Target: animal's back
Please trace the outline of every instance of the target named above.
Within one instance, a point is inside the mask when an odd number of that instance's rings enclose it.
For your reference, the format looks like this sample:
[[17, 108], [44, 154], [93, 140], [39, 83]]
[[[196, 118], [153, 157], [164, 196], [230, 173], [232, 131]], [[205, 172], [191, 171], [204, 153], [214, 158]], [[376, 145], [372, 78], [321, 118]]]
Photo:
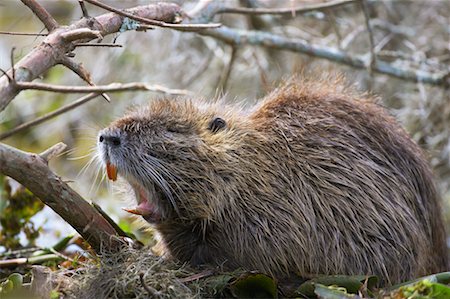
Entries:
[[248, 270], [258, 270], [278, 277], [291, 274], [376, 274], [386, 285], [447, 269], [447, 259], [444, 226], [440, 213], [439, 198], [433, 183], [433, 176], [420, 149], [385, 111], [363, 95], [354, 93], [332, 80], [312, 81], [289, 84], [275, 91], [249, 111], [204, 102], [176, 100], [157, 101], [116, 121], [99, 134], [99, 148], [110, 178], [121, 173], [134, 191], [138, 206], [129, 211], [143, 216], [159, 233], [169, 255], [181, 261], [193, 264], [218, 264], [230, 268], [242, 267]]
[[[274, 92], [252, 113], [250, 120], [254, 123], [256, 130], [266, 137], [267, 155], [263, 158], [270, 167], [267, 181], [277, 196], [273, 201], [256, 209], [264, 212], [255, 217], [256, 221], [266, 223], [267, 231], [271, 231], [274, 244], [260, 247], [268, 250], [265, 262], [278, 271], [295, 268], [301, 273], [319, 273], [378, 274], [387, 284], [447, 269], [447, 257], [444, 228], [439, 209], [439, 198], [434, 185], [432, 175], [420, 149], [385, 111], [370, 100], [357, 98], [350, 92], [327, 86], [322, 82], [288, 86]], [[275, 209], [268, 214], [278, 220], [271, 223], [266, 217], [267, 209]], [[265, 240], [251, 240], [256, 243]], [[254, 260], [255, 265], [263, 263]]]

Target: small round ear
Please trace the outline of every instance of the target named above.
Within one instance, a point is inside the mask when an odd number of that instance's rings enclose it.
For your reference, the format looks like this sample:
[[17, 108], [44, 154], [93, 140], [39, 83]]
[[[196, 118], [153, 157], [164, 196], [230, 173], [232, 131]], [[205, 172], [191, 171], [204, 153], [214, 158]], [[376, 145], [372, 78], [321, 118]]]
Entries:
[[222, 129], [226, 127], [226, 122], [222, 118], [216, 117], [209, 123], [208, 130], [209, 130], [214, 133], [215, 133]]

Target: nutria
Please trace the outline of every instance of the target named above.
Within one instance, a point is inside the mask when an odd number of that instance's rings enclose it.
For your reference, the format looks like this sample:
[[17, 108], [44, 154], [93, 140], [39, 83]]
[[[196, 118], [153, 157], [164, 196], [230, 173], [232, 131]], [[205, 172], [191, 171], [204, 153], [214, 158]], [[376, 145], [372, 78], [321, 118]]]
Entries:
[[138, 206], [127, 211], [143, 216], [159, 233], [170, 256], [193, 265], [210, 264], [256, 270], [279, 277], [291, 274], [372, 274], [380, 276], [382, 284], [387, 285], [447, 269], [447, 250], [438, 194], [433, 183], [432, 173], [420, 149], [390, 115], [368, 95], [357, 93], [336, 80], [324, 80], [286, 83], [251, 108], [196, 100], [174, 99], [156, 100], [127, 114], [99, 133], [99, 153], [106, 166], [109, 178], [115, 180], [118, 173], [131, 185], [137, 198]]

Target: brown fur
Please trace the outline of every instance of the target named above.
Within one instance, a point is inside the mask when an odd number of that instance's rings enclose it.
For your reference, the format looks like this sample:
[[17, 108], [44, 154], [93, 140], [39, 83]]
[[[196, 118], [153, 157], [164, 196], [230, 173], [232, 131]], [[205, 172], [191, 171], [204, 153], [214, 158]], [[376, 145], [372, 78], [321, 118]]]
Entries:
[[[447, 255], [444, 228], [440, 213], [439, 198], [433, 182], [432, 174], [420, 149], [390, 116], [368, 96], [359, 94], [328, 78], [328, 80], [290, 83], [273, 92], [252, 109], [245, 109], [182, 99], [153, 101], [148, 107], [143, 107], [112, 123], [102, 134], [114, 134], [123, 139], [120, 151], [110, 157], [125, 179], [138, 181], [145, 188], [150, 189], [164, 181], [174, 199], [168, 200], [167, 189], [159, 188], [154, 201], [163, 218], [155, 225], [172, 257], [195, 264], [223, 264], [228, 268], [241, 267], [280, 276], [292, 273], [304, 274], [374, 274], [380, 276], [384, 285], [447, 269]], [[214, 117], [220, 117], [226, 121], [226, 128], [213, 132], [207, 128]]]

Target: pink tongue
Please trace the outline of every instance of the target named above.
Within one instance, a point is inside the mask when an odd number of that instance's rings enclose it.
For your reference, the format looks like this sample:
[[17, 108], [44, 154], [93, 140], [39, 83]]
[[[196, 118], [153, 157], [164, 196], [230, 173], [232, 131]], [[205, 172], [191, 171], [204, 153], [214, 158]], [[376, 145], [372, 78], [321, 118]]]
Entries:
[[147, 200], [144, 200], [144, 201], [134, 208], [121, 208], [127, 212], [138, 215], [146, 216], [150, 215], [154, 213], [154, 209]]

